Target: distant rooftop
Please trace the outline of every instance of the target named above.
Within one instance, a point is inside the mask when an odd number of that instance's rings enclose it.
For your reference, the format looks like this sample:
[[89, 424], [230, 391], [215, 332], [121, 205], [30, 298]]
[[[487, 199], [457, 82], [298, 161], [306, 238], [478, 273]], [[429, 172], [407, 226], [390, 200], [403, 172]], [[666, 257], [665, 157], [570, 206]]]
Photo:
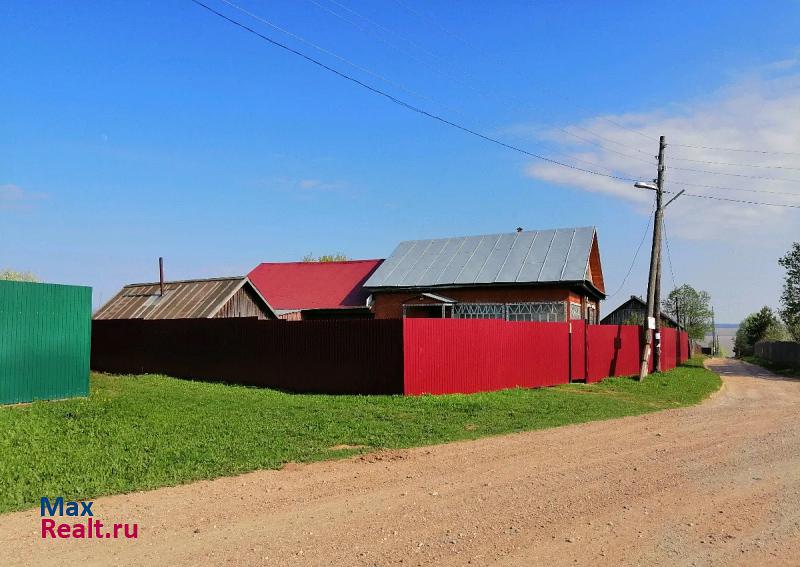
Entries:
[[171, 319], [204, 318], [212, 317], [242, 286], [250, 286], [257, 295], [258, 293], [245, 276], [169, 281], [164, 283], [164, 295], [160, 296], [160, 283], [137, 283], [124, 286], [121, 291], [95, 313], [93, 319]]
[[262, 263], [249, 273], [249, 278], [274, 309], [282, 311], [309, 309], [338, 309], [358, 307], [366, 307], [366, 300], [369, 294], [362, 286], [384, 260], [378, 259], [333, 262], [308, 262]]

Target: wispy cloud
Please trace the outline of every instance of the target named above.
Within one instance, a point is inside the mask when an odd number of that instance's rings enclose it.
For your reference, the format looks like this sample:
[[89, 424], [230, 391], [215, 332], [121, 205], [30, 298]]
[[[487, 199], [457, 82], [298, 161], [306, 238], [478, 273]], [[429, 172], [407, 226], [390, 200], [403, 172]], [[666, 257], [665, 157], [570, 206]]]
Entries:
[[331, 182], [319, 180], [319, 179], [308, 178], [306, 179], [301, 179], [296, 182], [296, 187], [305, 191], [337, 191], [345, 189], [347, 185], [341, 182]]
[[[557, 143], [561, 149], [558, 158], [578, 166], [624, 177], [649, 180], [656, 174], [657, 135], [667, 136], [667, 189], [674, 192], [684, 189], [689, 193], [749, 201], [800, 205], [800, 74], [778, 73], [796, 68], [796, 60], [787, 60], [765, 67], [759, 75], [740, 80], [702, 100], [644, 113], [596, 117], [537, 135], [538, 139]], [[669, 208], [676, 235], [691, 239], [722, 238], [734, 240], [752, 235], [747, 229], [769, 229], [769, 234], [783, 237], [796, 230], [800, 210], [684, 197]], [[642, 212], [648, 212], [653, 195], [633, 188], [631, 182], [589, 175], [552, 164], [533, 162], [524, 170], [527, 176], [591, 192], [603, 193], [640, 204]], [[718, 148], [756, 149], [765, 153], [734, 152], [709, 149]], [[789, 182], [764, 178], [782, 178]], [[701, 162], [721, 162], [729, 165]]]
[[42, 200], [45, 196], [44, 194], [31, 192], [24, 189], [14, 184], [4, 184], [0, 186], [0, 211], [20, 211], [29, 210], [34, 206], [35, 202]]

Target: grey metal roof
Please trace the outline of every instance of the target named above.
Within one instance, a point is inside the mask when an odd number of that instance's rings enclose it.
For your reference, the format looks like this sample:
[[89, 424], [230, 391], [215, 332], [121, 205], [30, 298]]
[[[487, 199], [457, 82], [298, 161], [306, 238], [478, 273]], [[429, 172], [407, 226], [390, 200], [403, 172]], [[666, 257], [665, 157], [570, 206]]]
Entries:
[[143, 283], [127, 285], [93, 315], [93, 319], [177, 319], [213, 317], [226, 302], [242, 287], [247, 286], [259, 297], [263, 298], [247, 277], [237, 277], [194, 280], [172, 281], [164, 283], [164, 296], [160, 296], [160, 283]]
[[536, 283], [587, 280], [587, 268], [595, 234], [595, 227], [582, 227], [486, 235], [410, 241], [401, 242], [392, 253], [364, 284], [367, 288], [403, 288], [502, 283]]

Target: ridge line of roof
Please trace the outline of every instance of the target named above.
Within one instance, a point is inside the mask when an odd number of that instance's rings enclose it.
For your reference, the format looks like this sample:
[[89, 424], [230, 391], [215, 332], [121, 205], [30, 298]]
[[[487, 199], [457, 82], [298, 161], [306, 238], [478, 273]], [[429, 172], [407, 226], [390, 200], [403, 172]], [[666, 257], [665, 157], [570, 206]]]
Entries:
[[381, 262], [385, 260], [385, 258], [377, 258], [373, 259], [366, 259], [354, 260], [322, 262], [318, 261], [302, 261], [280, 262], [261, 262], [256, 266], [269, 265], [326, 265], [345, 264], [368, 263]]
[[[216, 281], [243, 280], [247, 278], [247, 276], [241, 276], [216, 277], [208, 278], [201, 278], [178, 280], [165, 280], [163, 284], [194, 283]], [[149, 282], [133, 283], [124, 285], [122, 288], [160, 285], [159, 280], [154, 282]]]
[[406, 242], [418, 242], [436, 240], [459, 239], [474, 237], [481, 237], [500, 236], [510, 234], [528, 233], [532, 234], [549, 231], [575, 231], [583, 229], [592, 229], [596, 231], [596, 225], [586, 225], [584, 226], [549, 228], [530, 230], [501, 232], [482, 234], [451, 236], [412, 239], [408, 239], [399, 241], [398, 244]]

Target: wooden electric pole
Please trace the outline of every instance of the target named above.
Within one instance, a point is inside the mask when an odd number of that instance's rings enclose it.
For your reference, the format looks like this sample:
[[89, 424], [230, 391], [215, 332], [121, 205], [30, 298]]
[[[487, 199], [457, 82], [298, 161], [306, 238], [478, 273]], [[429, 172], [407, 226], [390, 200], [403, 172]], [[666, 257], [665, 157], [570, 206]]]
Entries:
[[[653, 334], [650, 329], [650, 322], [654, 321], [655, 332], [660, 333], [660, 309], [657, 303], [660, 299], [660, 290], [661, 238], [663, 222], [663, 194], [665, 171], [664, 158], [665, 144], [665, 136], [661, 136], [659, 140], [658, 165], [658, 173], [656, 181], [656, 205], [650, 263], [647, 296], [647, 314], [643, 330], [645, 334], [645, 345], [643, 350], [639, 376], [640, 381], [648, 375], [650, 355], [653, 350]], [[657, 370], [660, 363], [659, 355], [660, 339], [655, 350], [655, 366]]]
[[711, 352], [712, 356], [716, 356], [718, 353], [718, 347], [716, 331], [715, 318], [714, 310], [713, 305], [711, 309], [712, 327], [712, 333]]

